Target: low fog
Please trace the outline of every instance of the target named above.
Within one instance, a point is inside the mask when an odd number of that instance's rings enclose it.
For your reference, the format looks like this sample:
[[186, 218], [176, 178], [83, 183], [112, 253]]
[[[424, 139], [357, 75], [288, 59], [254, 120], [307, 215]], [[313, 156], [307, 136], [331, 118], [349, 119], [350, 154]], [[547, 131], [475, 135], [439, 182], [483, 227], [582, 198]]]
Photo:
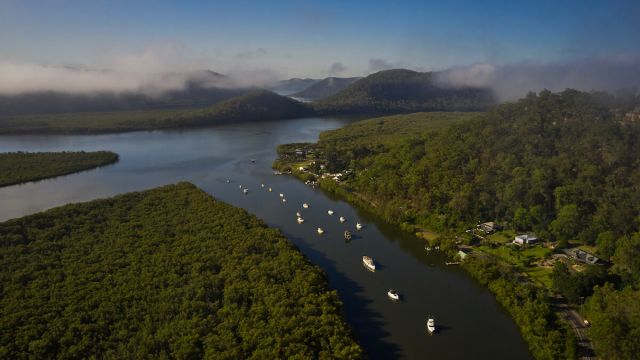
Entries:
[[640, 84], [640, 57], [621, 56], [617, 57], [585, 59], [561, 63], [551, 63], [531, 61], [508, 65], [498, 66], [490, 64], [475, 64], [470, 66], [458, 67], [443, 71], [436, 74], [437, 80], [443, 84], [455, 86], [471, 86], [491, 88], [499, 101], [505, 101], [514, 100], [522, 97], [530, 91], [539, 91], [545, 89], [553, 91], [561, 91], [567, 88], [572, 88], [585, 91], [607, 91], [614, 92], [621, 89], [639, 88]]

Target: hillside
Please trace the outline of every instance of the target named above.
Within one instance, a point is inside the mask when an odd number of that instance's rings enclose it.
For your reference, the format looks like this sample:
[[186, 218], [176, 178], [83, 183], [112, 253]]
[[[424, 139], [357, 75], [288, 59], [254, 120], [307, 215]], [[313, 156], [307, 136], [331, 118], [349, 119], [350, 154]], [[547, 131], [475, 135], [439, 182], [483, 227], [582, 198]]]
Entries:
[[378, 72], [356, 81], [338, 93], [327, 98], [313, 102], [314, 109], [322, 113], [380, 113], [430, 111], [473, 111], [484, 110], [494, 103], [493, 96], [488, 89], [465, 87], [448, 87], [435, 83], [432, 73], [424, 73], [401, 69], [379, 71]]
[[315, 100], [325, 98], [336, 94], [354, 82], [360, 79], [360, 77], [345, 78], [329, 77], [315, 83], [301, 91], [294, 93], [288, 96], [310, 100]]
[[214, 125], [233, 122], [245, 122], [284, 119], [310, 115], [312, 110], [307, 106], [295, 100], [264, 90], [254, 90], [246, 94], [220, 102], [210, 107], [202, 108], [112, 112], [84, 113], [0, 117], [0, 134], [49, 133], [85, 133], [118, 132], [144, 130]]
[[304, 78], [305, 79], [297, 78], [291, 78], [293, 79], [281, 80], [271, 85], [266, 87], [267, 89], [277, 93], [281, 95], [290, 95], [296, 93], [305, 89], [322, 80], [318, 79]]
[[283, 235], [242, 210], [216, 200], [191, 184], [181, 183], [142, 192], [130, 193], [112, 198], [64, 206], [33, 215], [0, 223], [0, 350], [3, 358], [14, 359], [41, 358], [109, 358], [234, 359], [319, 358], [358, 359], [362, 354], [341, 314], [341, 304], [335, 291], [330, 290], [321, 269], [309, 263]]
[[220, 101], [247, 93], [251, 89], [233, 87], [225, 76], [211, 71], [203, 71], [190, 74], [164, 74], [169, 80], [173, 77], [181, 77], [192, 76], [183, 89], [171, 90], [159, 93], [152, 91], [126, 92], [122, 93], [108, 92], [103, 92], [80, 94], [49, 91], [34, 92], [15, 95], [0, 95], [0, 117], [6, 116], [44, 114], [56, 114], [82, 112], [98, 112], [166, 109], [202, 107], [210, 106]]
[[[467, 229], [473, 229], [479, 221], [495, 221], [519, 233], [534, 233], [541, 239], [554, 243], [554, 248], [509, 249], [508, 245], [495, 248], [495, 243], [473, 247], [485, 255], [466, 260], [464, 267], [490, 289], [512, 315], [537, 358], [550, 358], [548, 351], [561, 348], [556, 332], [564, 328], [556, 320], [546, 293], [551, 289], [576, 306], [586, 299], [583, 310], [593, 325], [588, 331], [598, 355], [604, 358], [633, 359], [640, 350], [635, 339], [640, 331], [640, 304], [636, 301], [640, 284], [640, 220], [640, 141], [640, 123], [629, 118], [615, 103], [603, 95], [567, 90], [556, 94], [546, 91], [530, 95], [516, 102], [496, 106], [486, 113], [446, 126], [421, 128], [408, 121], [402, 127], [402, 115], [394, 122], [371, 120], [351, 124], [342, 129], [323, 133], [314, 149], [322, 156], [316, 163], [325, 164], [328, 172], [348, 171], [342, 181], [320, 180], [321, 186], [362, 204], [384, 218], [411, 231], [429, 229], [443, 234], [439, 240], [444, 248], [454, 248]], [[600, 265], [578, 264], [570, 267], [559, 261], [551, 269], [534, 263], [548, 258], [534, 254], [562, 255], [565, 248], [587, 249], [601, 259]], [[546, 289], [532, 279], [523, 284], [522, 275], [536, 276], [535, 271], [547, 272], [551, 277]], [[545, 313], [545, 323], [535, 323]], [[531, 313], [522, 309], [540, 307]], [[638, 96], [632, 102], [640, 103]]]
[[68, 174], [109, 164], [118, 161], [118, 155], [112, 152], [104, 151], [97, 151], [95, 152], [67, 152], [27, 153], [23, 152], [5, 153], [0, 153], [0, 187], [5, 186], [48, 178]]

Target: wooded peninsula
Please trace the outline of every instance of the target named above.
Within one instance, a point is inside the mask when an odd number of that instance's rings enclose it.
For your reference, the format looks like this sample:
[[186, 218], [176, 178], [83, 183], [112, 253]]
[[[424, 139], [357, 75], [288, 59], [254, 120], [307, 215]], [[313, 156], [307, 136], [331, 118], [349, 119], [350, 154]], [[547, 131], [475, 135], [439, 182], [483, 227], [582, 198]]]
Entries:
[[106, 165], [117, 162], [119, 158], [118, 154], [108, 151], [102, 151], [88, 152], [81, 151], [77, 152], [22, 152], [0, 153], [0, 187], [65, 175]]
[[281, 233], [240, 209], [218, 201], [189, 183], [180, 183], [142, 192], [129, 193], [111, 198], [67, 205], [0, 224], [0, 357], [15, 359], [40, 358], [207, 358], [211, 359], [274, 358], [359, 359], [363, 354], [341, 314], [341, 304], [335, 291], [329, 288], [324, 273], [306, 259]]

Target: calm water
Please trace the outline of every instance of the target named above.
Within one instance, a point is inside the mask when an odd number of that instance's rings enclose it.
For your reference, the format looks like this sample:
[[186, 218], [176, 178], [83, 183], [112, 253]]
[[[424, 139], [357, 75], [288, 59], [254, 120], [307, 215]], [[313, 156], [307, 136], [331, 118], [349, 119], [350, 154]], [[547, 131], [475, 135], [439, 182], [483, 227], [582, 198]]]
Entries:
[[[343, 301], [347, 318], [371, 358], [450, 359], [530, 359], [530, 355], [515, 325], [489, 292], [478, 285], [458, 268], [445, 266], [440, 255], [425, 253], [421, 241], [377, 220], [370, 215], [287, 176], [273, 176], [270, 168], [278, 143], [315, 141], [321, 131], [342, 126], [345, 120], [308, 118], [278, 122], [222, 126], [214, 128], [182, 131], [161, 131], [85, 136], [0, 136], [0, 152], [14, 151], [111, 150], [120, 154], [120, 161], [116, 164], [67, 176], [0, 189], [0, 220], [22, 216], [67, 203], [89, 200], [185, 180], [192, 182], [221, 200], [243, 208], [283, 231], [313, 262], [323, 268]], [[426, 318], [429, 314], [434, 316], [441, 332], [434, 336], [426, 336]], [[362, 267], [362, 255], [373, 256], [379, 270], [373, 274]], [[404, 299], [398, 303], [390, 302], [385, 293], [390, 287], [397, 289]], [[350, 243], [344, 242], [342, 232], [349, 228], [355, 236]], [[295, 211], [300, 211], [307, 222], [299, 226], [296, 221]], [[238, 187], [240, 183], [251, 191], [245, 196]], [[364, 229], [355, 232], [356, 221], [364, 223]], [[261, 182], [274, 189], [272, 193], [260, 188]], [[320, 237], [315, 231], [321, 225], [326, 232]], [[348, 219], [344, 225], [338, 222], [339, 215]], [[279, 193], [285, 193], [286, 205], [281, 202]], [[302, 202], [310, 203], [310, 209], [302, 209]], [[327, 214], [328, 208], [336, 211], [332, 217]]]

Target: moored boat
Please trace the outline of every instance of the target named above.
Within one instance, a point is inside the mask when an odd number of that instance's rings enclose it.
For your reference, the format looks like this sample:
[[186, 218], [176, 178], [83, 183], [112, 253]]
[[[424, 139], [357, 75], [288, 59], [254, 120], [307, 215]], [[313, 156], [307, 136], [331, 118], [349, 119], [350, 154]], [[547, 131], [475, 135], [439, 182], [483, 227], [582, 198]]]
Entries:
[[285, 194], [281, 193], [278, 195], [282, 198], [285, 196], [283, 195]]
[[388, 296], [391, 300], [398, 301], [400, 300], [400, 296], [397, 291], [393, 290], [395, 289], [390, 289], [387, 293]]
[[333, 215], [334, 214], [333, 210], [329, 210], [326, 212], [330, 215]]
[[248, 194], [249, 190], [245, 188], [244, 191], [243, 189], [244, 194]]
[[339, 219], [340, 222], [343, 223], [347, 220], [345, 218], [341, 216]]
[[303, 205], [303, 209], [304, 207], [305, 209], [309, 208], [309, 205], [307, 203], [303, 203], [302, 207]]
[[359, 223], [356, 224], [356, 229], [359, 230], [361, 230], [363, 226]]
[[344, 231], [344, 236], [345, 240], [349, 241], [350, 240], [352, 239], [352, 234], [347, 230]]
[[304, 219], [302, 217], [298, 217], [297, 220], [298, 223], [300, 224], [304, 222]]
[[372, 258], [368, 256], [363, 256], [362, 260], [365, 267], [372, 271], [374, 271], [376, 270], [376, 266]]
[[318, 234], [323, 234], [324, 232], [324, 230], [320, 227], [318, 227], [317, 230]]
[[436, 332], [435, 320], [432, 318], [428, 318], [427, 323], [427, 329], [430, 335]]
[[282, 202], [285, 203], [286, 203], [286, 198], [282, 198]]
[[296, 212], [296, 216], [299, 217], [301, 216], [300, 212]]

